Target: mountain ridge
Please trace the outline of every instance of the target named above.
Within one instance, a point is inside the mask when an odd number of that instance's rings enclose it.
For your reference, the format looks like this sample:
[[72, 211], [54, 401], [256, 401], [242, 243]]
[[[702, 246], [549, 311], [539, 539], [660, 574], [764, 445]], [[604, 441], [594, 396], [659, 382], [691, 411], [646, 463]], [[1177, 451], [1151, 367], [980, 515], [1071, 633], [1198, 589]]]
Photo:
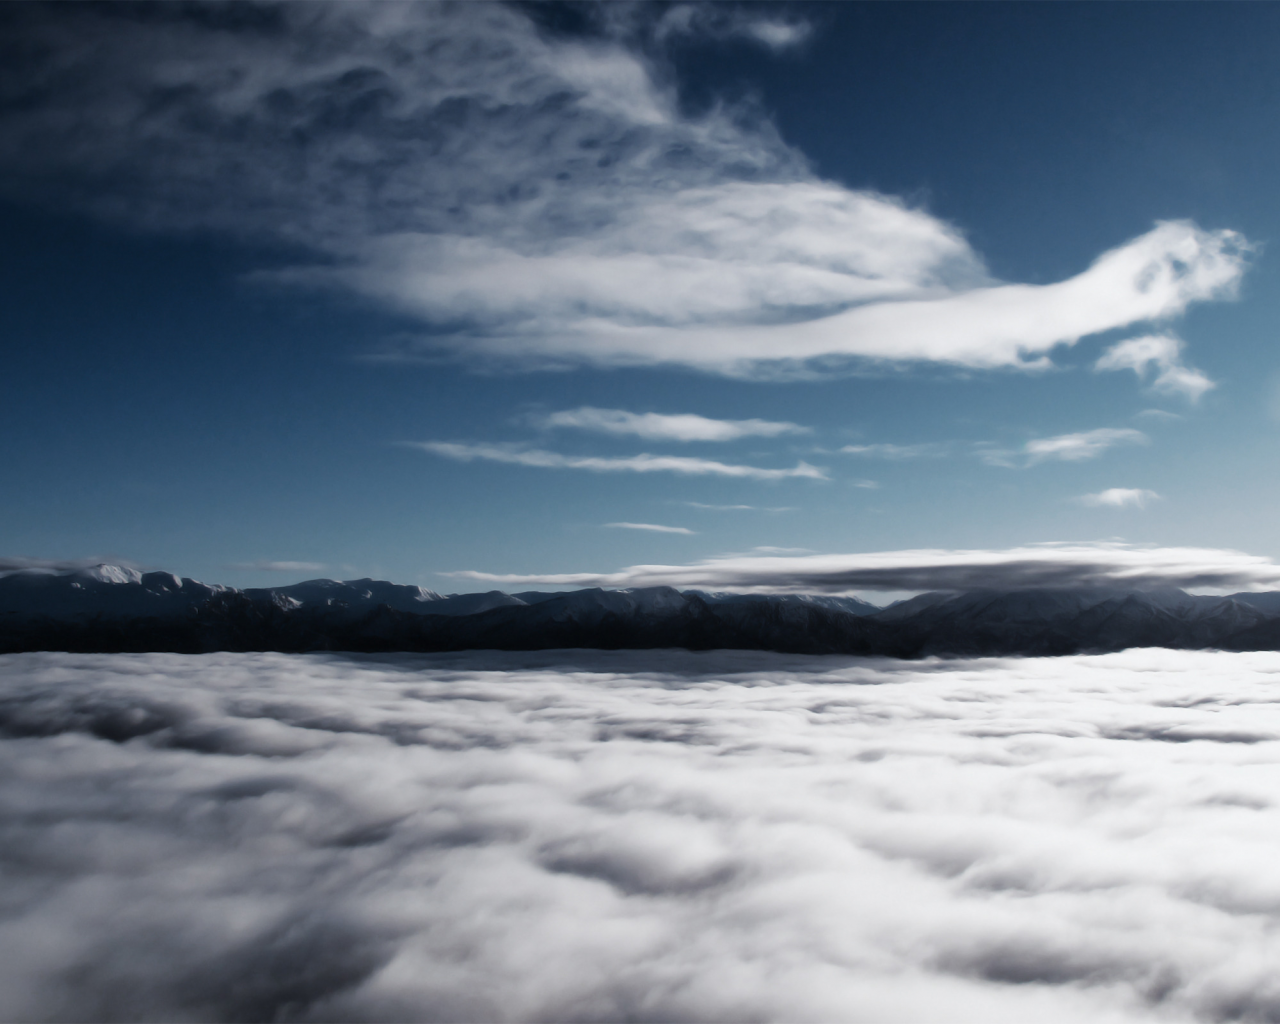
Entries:
[[1101, 587], [931, 592], [882, 608], [856, 598], [806, 594], [742, 594], [656, 587], [631, 589], [441, 595], [425, 588], [370, 579], [343, 581], [316, 579], [281, 587], [238, 589], [177, 576], [103, 564], [74, 570], [17, 570], [0, 575], [0, 652], [39, 650], [208, 652], [215, 651], [437, 651], [471, 649], [627, 648], [684, 647], [692, 649], [732, 648], [803, 653], [835, 653], [900, 657], [1065, 654], [1150, 646], [1187, 649], [1280, 650], [1280, 592], [1207, 597], [1168, 587], [1144, 591]]

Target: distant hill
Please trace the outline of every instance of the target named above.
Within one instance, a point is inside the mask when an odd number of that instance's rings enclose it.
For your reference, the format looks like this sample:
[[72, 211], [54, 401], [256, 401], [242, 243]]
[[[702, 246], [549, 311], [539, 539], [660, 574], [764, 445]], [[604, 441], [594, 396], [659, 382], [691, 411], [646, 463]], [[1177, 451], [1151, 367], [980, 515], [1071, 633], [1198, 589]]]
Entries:
[[611, 591], [594, 589], [563, 593], [486, 593], [443, 596], [427, 589], [372, 580], [315, 580], [284, 587], [239, 590], [160, 573], [102, 565], [73, 571], [22, 570], [0, 576], [0, 652], [59, 650], [90, 652], [159, 651], [194, 653], [217, 651], [441, 651], [471, 649], [531, 650], [557, 648], [732, 648], [801, 653], [840, 653], [899, 657], [1064, 654], [1152, 646], [1189, 649], [1280, 650], [1280, 592], [1203, 598], [1172, 588], [1142, 591], [1105, 588], [995, 590], [927, 594], [884, 608], [851, 597], [716, 593], [660, 587]]

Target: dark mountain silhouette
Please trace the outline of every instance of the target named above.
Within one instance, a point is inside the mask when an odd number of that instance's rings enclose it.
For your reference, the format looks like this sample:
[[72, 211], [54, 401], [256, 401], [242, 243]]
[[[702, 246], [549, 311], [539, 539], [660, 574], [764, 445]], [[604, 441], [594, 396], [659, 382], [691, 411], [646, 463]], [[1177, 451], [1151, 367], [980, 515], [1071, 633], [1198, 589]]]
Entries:
[[88, 652], [341, 651], [442, 651], [472, 649], [530, 650], [560, 648], [736, 648], [798, 653], [837, 653], [899, 657], [1068, 654], [1150, 646], [1189, 649], [1280, 650], [1280, 593], [1203, 597], [1170, 588], [1142, 591], [1102, 588], [994, 590], [925, 594], [883, 609], [854, 598], [807, 595], [743, 595], [655, 588], [547, 593], [440, 595], [422, 588], [366, 579], [351, 581], [315, 580], [286, 587], [239, 590], [172, 576], [104, 565], [70, 572], [26, 570], [0, 576], [0, 652], [55, 650]]

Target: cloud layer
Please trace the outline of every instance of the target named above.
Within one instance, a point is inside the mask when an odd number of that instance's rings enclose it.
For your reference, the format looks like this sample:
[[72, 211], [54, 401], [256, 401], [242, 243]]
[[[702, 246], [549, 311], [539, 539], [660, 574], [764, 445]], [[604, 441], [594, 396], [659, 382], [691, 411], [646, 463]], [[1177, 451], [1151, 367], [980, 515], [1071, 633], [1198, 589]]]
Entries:
[[660, 456], [645, 453], [623, 457], [570, 456], [554, 452], [508, 445], [470, 444], [443, 442], [414, 442], [407, 445], [442, 457], [465, 462], [480, 460], [533, 467], [578, 469], [604, 473], [625, 472], [645, 473], [668, 472], [684, 475], [706, 475], [763, 480], [777, 480], [791, 478], [828, 479], [823, 470], [801, 461], [792, 469], [771, 469], [684, 456]]
[[694, 414], [664, 414], [650, 413], [638, 414], [623, 410], [582, 407], [549, 414], [535, 421], [544, 428], [570, 428], [624, 436], [637, 436], [645, 439], [683, 442], [704, 441], [717, 442], [737, 440], [746, 437], [776, 437], [781, 435], [810, 433], [810, 429], [793, 423], [757, 419], [739, 420], [717, 420]]
[[662, 652], [368, 658], [269, 655], [133, 656], [20, 655], [0, 657], [0, 798], [7, 895], [0, 923], [0, 1015], [9, 1020], [716, 1021], [1262, 1021], [1275, 1017], [1280, 769], [1280, 654], [1134, 651], [1102, 657], [913, 664], [746, 654]]
[[853, 594], [862, 591], [974, 590], [992, 588], [1111, 586], [1140, 589], [1155, 587], [1270, 589], [1280, 586], [1280, 566], [1267, 558], [1221, 549], [1143, 547], [1118, 543], [1078, 544], [1055, 543], [1002, 550], [913, 550], [851, 554], [825, 554], [787, 558], [729, 555], [682, 566], [640, 565], [609, 573], [569, 573], [522, 575], [466, 571], [442, 574], [489, 583], [618, 588], [659, 586], [744, 592]]
[[[1237, 234], [1170, 220], [1119, 246], [1067, 281], [1042, 286], [995, 282], [956, 228], [891, 196], [820, 181], [760, 116], [723, 104], [695, 117], [683, 112], [660, 55], [660, 41], [691, 31], [787, 46], [805, 34], [795, 19], [678, 6], [645, 28], [644, 17], [600, 14], [595, 31], [572, 37], [539, 28], [523, 11], [503, 5], [302, 4], [139, 8], [134, 5], [19, 8], [8, 17], [0, 41], [0, 161], [9, 188], [149, 227], [210, 228], [299, 247], [316, 259], [264, 275], [264, 280], [352, 291], [420, 320], [423, 337], [386, 355], [448, 352], [527, 365], [676, 365], [741, 376], [812, 374], [862, 363], [926, 361], [969, 367], [1043, 367], [1051, 349], [1095, 333], [1180, 315], [1191, 303], [1230, 296], [1245, 269], [1249, 244]], [[1192, 388], [1190, 374], [1165, 367], [1156, 386]]]

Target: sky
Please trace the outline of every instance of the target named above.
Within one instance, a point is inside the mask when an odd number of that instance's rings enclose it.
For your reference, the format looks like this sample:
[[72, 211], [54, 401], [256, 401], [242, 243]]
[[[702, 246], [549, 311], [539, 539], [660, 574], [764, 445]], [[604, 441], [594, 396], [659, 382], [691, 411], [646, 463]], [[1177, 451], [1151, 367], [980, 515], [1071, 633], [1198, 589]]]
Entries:
[[1271, 464], [1280, 429], [1280, 357], [1273, 353], [1280, 289], [1270, 244], [1280, 223], [1274, 179], [1280, 10], [1267, 4], [298, 5], [6, 5], [0, 12], [0, 276], [4, 370], [0, 375], [0, 556], [36, 560], [107, 559], [245, 587], [368, 575], [455, 592], [574, 574], [602, 579], [627, 567], [912, 550], [1009, 552], [1045, 544], [1236, 550], [1261, 559], [1280, 557], [1269, 513], [1280, 495]]

